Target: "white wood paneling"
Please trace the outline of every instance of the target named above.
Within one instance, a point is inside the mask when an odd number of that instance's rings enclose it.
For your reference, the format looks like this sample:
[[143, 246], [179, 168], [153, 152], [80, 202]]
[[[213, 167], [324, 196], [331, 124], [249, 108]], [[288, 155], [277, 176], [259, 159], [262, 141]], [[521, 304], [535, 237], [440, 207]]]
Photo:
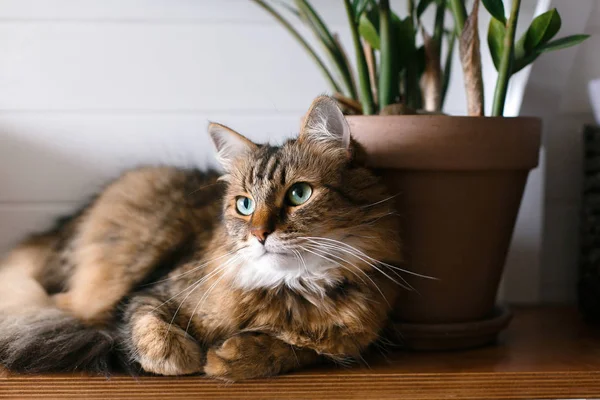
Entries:
[[[590, 21], [599, 24], [596, 26], [589, 26], [585, 31], [592, 36], [584, 42], [579, 49], [573, 49], [570, 51], [577, 51], [576, 63], [577, 67], [571, 73], [568, 84], [568, 90], [562, 100], [561, 107], [561, 112], [566, 113], [574, 113], [591, 112], [591, 107], [587, 93], [588, 82], [593, 78], [600, 78], [600, 59], [599, 55], [600, 43], [600, 22], [595, 20], [597, 17], [600, 21], [600, 16], [595, 13], [590, 17]], [[600, 7], [595, 8], [600, 9]]]
[[[328, 88], [317, 69], [300, 48], [283, 29], [248, 0], [243, 1], [246, 19], [219, 20], [215, 10], [234, 10], [233, 15], [239, 13], [238, 1], [229, 0], [210, 3], [208, 16], [190, 22], [173, 17], [171, 13], [188, 7], [191, 15], [199, 15], [200, 4], [173, 0], [174, 11], [162, 13], [158, 11], [168, 7], [164, 1], [149, 1], [150, 6], [138, 15], [139, 21], [132, 20], [137, 1], [124, 1], [120, 7], [116, 3], [85, 0], [76, 8], [71, 1], [62, 0], [68, 20], [58, 18], [60, 7], [48, 7], [52, 0], [31, 9], [8, 2], [7, 9], [16, 8], [12, 18], [0, 19], [0, 110], [240, 110], [301, 110], [310, 99]], [[465, 99], [461, 69], [454, 68], [445, 111], [451, 114], [465, 113]], [[338, 32], [352, 60], [352, 48], [347, 27], [339, 17], [344, 14], [338, 3], [323, 2], [322, 12], [333, 20], [332, 31]], [[495, 72], [488, 53], [486, 41], [482, 41], [486, 98], [490, 101], [494, 88]], [[481, 11], [481, 35], [485, 38], [489, 16]], [[522, 13], [523, 22], [531, 18], [532, 8], [524, 6]], [[423, 18], [426, 25], [433, 18], [431, 9]], [[40, 20], [39, 12], [49, 18]], [[254, 21], [254, 15], [260, 15], [259, 22]], [[107, 21], [106, 13], [113, 15]]]
[[54, 221], [59, 217], [67, 215], [77, 209], [81, 205], [74, 203], [46, 203], [42, 204], [0, 204], [0, 256], [12, 246], [27, 235], [33, 232], [40, 232], [51, 227]]
[[[173, 23], [186, 22], [200, 22], [214, 24], [225, 22], [272, 22], [271, 17], [267, 14], [259, 11], [258, 7], [250, 0], [0, 0], [0, 19], [21, 20], [53, 20], [68, 21], [72, 20], [103, 21], [121, 21], [126, 23], [142, 21], [156, 21]], [[346, 17], [343, 2], [332, 0], [318, 0], [313, 2], [321, 15], [328, 23], [337, 22], [345, 22]], [[393, 8], [402, 10], [406, 7], [403, 0], [391, 0]]]
[[119, 174], [122, 170], [140, 165], [161, 163], [180, 166], [217, 167], [214, 160], [214, 150], [206, 132], [208, 121], [213, 120], [225, 123], [258, 142], [278, 142], [297, 133], [300, 122], [301, 113], [280, 116], [270, 115], [168, 114], [141, 113], [136, 115], [94, 114], [71, 114], [51, 113], [41, 114], [13, 113], [9, 115], [0, 115], [0, 202], [57, 201], [76, 201], [97, 191], [106, 180]]
[[[600, 76], [600, 64], [597, 56], [600, 52], [600, 0], [577, 1], [577, 5], [569, 0], [552, 0], [553, 6], [557, 7], [563, 16], [563, 26], [561, 36], [584, 32], [591, 34], [591, 38], [578, 47], [540, 57], [541, 67], [532, 79], [536, 84], [531, 103], [536, 104], [538, 112], [545, 117], [544, 123], [545, 143], [547, 151], [546, 170], [546, 183], [542, 264], [540, 279], [541, 302], [574, 302], [576, 298], [576, 284], [578, 265], [580, 204], [582, 169], [582, 126], [593, 121], [587, 95], [587, 81]], [[573, 23], [573, 15], [580, 15], [578, 23]]]
[[313, 64], [281, 28], [273, 24], [247, 26], [230, 24], [216, 25], [160, 25], [65, 23], [12, 23], [0, 23], [0, 110], [104, 110], [111, 111], [134, 110], [228, 110], [254, 111], [261, 110], [286, 111], [304, 109], [311, 99], [327, 89], [327, 85]]

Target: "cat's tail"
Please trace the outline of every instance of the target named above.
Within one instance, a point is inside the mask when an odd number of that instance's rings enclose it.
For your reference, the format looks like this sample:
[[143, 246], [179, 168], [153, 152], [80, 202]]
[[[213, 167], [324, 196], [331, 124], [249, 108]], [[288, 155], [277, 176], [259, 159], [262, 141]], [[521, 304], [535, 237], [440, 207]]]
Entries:
[[115, 339], [112, 333], [83, 325], [79, 320], [56, 308], [14, 314], [0, 313], [0, 364], [12, 371], [32, 373], [55, 371], [74, 371], [83, 370], [107, 374], [114, 354]]
[[55, 307], [51, 298], [35, 278], [39, 266], [43, 261], [44, 246], [24, 245], [11, 252], [4, 260], [0, 261], [0, 365], [12, 371], [35, 373], [40, 372], [86, 370], [107, 373], [114, 347], [115, 339], [112, 333], [86, 326], [74, 317]]

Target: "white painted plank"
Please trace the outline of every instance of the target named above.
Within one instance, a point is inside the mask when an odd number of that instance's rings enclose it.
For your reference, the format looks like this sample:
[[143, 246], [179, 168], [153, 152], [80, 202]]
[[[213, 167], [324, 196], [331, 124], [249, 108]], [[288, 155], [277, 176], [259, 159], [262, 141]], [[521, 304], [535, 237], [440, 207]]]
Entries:
[[[72, 21], [82, 20], [91, 21], [142, 22], [167, 22], [171, 23], [202, 22], [215, 23], [230, 22], [273, 23], [273, 18], [250, 0], [91, 0], [0, 0], [0, 20], [28, 20], [45, 21], [49, 20]], [[345, 24], [347, 20], [345, 9], [342, 1], [326, 0], [316, 0], [311, 3], [322, 18], [329, 24], [334, 23]], [[405, 15], [407, 7], [407, 0], [390, 0], [392, 9], [400, 15]], [[295, 21], [284, 7], [280, 7], [277, 2], [293, 4], [293, 0], [266, 0], [291, 21]]]
[[[272, 18], [250, 0], [95, 0], [0, 0], [0, 19], [69, 20], [110, 20], [131, 22], [136, 21], [161, 21], [184, 22], [188, 21], [219, 22], [271, 22]], [[312, 2], [319, 13], [327, 22], [345, 23], [346, 15], [342, 1], [318, 0]], [[392, 0], [392, 8], [400, 12], [406, 10], [406, 0]], [[277, 1], [269, 1], [270, 4], [277, 4]], [[293, 0], [283, 0], [289, 4]]]
[[589, 31], [593, 33], [600, 34], [600, 1], [596, 0], [593, 11], [590, 15], [590, 18], [588, 22], [588, 27]]
[[[554, 189], [551, 171], [548, 166], [559, 166], [555, 161], [561, 157], [556, 154], [563, 151], [554, 146], [555, 138], [549, 139], [548, 135], [553, 133], [552, 128], [559, 113], [561, 100], [568, 88], [567, 82], [570, 73], [574, 68], [575, 52], [571, 49], [542, 55], [533, 65], [521, 108], [521, 115], [535, 115], [544, 119], [545, 146], [540, 161], [541, 169], [530, 177], [523, 202], [521, 213], [514, 232], [512, 248], [507, 260], [507, 271], [511, 271], [507, 276], [505, 299], [508, 301], [543, 302], [546, 282], [559, 279], [556, 271], [546, 269], [546, 261], [551, 258], [557, 263], [555, 269], [572, 268], [572, 264], [564, 262], [566, 258], [557, 256], [573, 252], [571, 243], [549, 242], [547, 238], [555, 233], [556, 227], [549, 225], [545, 210], [547, 203], [546, 192]], [[574, 8], [572, 0], [549, 0], [550, 6], [558, 9], [562, 17], [562, 35], [580, 33], [591, 12], [593, 4], [596, 0], [580, 0]], [[573, 153], [566, 157], [573, 161], [575, 148], [572, 141], [566, 151]], [[577, 180], [574, 176], [564, 174], [563, 183], [568, 179]], [[521, 214], [527, 209], [531, 216]], [[572, 175], [574, 170], [567, 168]], [[569, 135], [578, 135], [569, 131]], [[569, 246], [565, 250], [561, 250], [564, 246]]]
[[[270, 110], [295, 111], [304, 109], [306, 104], [318, 94], [328, 91], [329, 87], [313, 63], [293, 39], [277, 24], [206, 23], [188, 24], [97, 23], [86, 21], [59, 22], [30, 20], [15, 22], [0, 22], [0, 110], [172, 110]], [[461, 69], [454, 68], [445, 111], [451, 114], [464, 114], [465, 100]], [[353, 60], [351, 41], [345, 24], [331, 26], [333, 31], [338, 31], [342, 42]], [[493, 83], [495, 72], [484, 48], [484, 76]], [[486, 85], [486, 94], [491, 97], [494, 85]], [[426, 24], [433, 17], [429, 11], [424, 17]], [[307, 34], [310, 42], [315, 43], [311, 35]]]
[[269, 17], [258, 9], [250, 0], [106, 0], [90, 0], [0, 0], [0, 19], [68, 20], [122, 20], [130, 22], [136, 20], [209, 21], [268, 21]]
[[565, 113], [582, 112], [586, 112], [591, 113], [592, 111], [588, 94], [588, 85], [589, 81], [600, 77], [600, 57], [597, 56], [600, 54], [600, 27], [595, 32], [588, 28], [587, 30], [592, 36], [588, 39], [577, 49], [569, 49], [564, 51], [576, 52], [574, 67], [571, 71], [566, 90], [562, 98], [561, 111]]
[[46, 114], [22, 114], [0, 115], [0, 202], [37, 201], [77, 201], [97, 191], [107, 179], [115, 176], [124, 169], [139, 165], [160, 163], [183, 166], [215, 166], [213, 146], [205, 131], [209, 120], [218, 121], [229, 125], [259, 142], [276, 141], [297, 134], [301, 114], [263, 116], [199, 115], [195, 114], [183, 115], [157, 115], [149, 114], [127, 115], [67, 115], [50, 113]]
[[51, 227], [54, 221], [59, 217], [67, 215], [75, 211], [79, 204], [45, 204], [23, 205], [6, 205], [0, 204], [0, 258], [10, 248], [28, 235], [35, 232], [40, 232]]
[[[311, 99], [329, 88], [315, 66], [298, 45], [277, 25], [172, 25], [29, 23], [1, 23], [0, 28], [0, 109], [19, 110], [237, 110], [303, 110]], [[350, 38], [341, 36], [346, 43]]]

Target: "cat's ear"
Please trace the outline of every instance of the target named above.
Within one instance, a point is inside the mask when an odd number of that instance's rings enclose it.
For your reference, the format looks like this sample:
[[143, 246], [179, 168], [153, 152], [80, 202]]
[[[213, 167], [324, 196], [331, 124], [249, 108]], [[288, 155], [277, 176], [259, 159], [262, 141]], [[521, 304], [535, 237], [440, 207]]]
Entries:
[[215, 145], [218, 152], [217, 158], [225, 170], [227, 170], [234, 160], [241, 157], [250, 152], [257, 149], [257, 145], [242, 135], [223, 125], [211, 122], [208, 127], [208, 131]]
[[350, 129], [344, 116], [336, 101], [327, 96], [321, 96], [313, 101], [302, 125], [298, 141], [311, 141], [337, 147], [346, 150], [350, 150], [351, 140]]

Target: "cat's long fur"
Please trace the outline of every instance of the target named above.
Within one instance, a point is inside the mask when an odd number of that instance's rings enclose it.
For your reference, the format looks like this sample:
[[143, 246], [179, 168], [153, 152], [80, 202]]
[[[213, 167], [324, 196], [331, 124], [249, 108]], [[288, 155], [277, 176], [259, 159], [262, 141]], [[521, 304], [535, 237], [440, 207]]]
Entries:
[[[209, 128], [225, 170], [225, 175], [166, 167], [149, 167], [130, 171], [112, 183], [82, 211], [50, 232], [32, 237], [11, 252], [0, 265], [0, 363], [15, 371], [106, 370], [114, 358], [125, 357], [146, 372], [167, 375], [202, 373], [229, 381], [277, 374], [325, 359], [344, 360], [357, 357], [378, 337], [399, 289], [393, 264], [400, 262], [399, 242], [390, 198], [377, 177], [365, 167], [363, 149], [350, 138], [348, 126], [333, 100], [322, 96], [313, 103], [298, 138], [278, 147], [256, 144], [225, 127], [214, 123]], [[312, 188], [312, 196], [302, 205], [292, 205], [286, 199], [292, 184], [306, 181]], [[247, 217], [235, 210], [238, 195], [254, 199], [255, 211]]]

